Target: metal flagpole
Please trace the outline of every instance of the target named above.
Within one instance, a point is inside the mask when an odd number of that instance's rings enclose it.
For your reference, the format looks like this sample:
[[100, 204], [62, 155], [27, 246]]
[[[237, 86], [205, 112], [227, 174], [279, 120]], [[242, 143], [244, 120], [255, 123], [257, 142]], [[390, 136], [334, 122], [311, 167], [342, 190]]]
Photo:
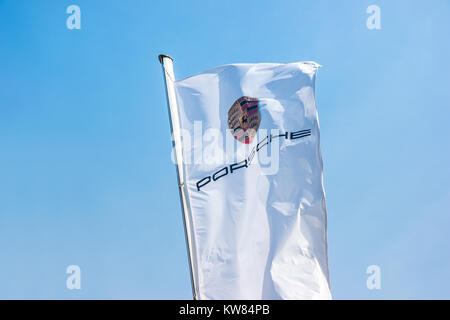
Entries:
[[188, 252], [190, 275], [193, 297], [195, 301], [197, 298], [197, 283], [195, 275], [194, 276], [195, 269], [193, 264], [195, 263], [192, 236], [190, 209], [186, 196], [187, 190], [185, 185], [183, 165], [180, 125], [177, 102], [175, 92], [174, 83], [175, 79], [173, 67], [173, 59], [169, 56], [160, 54], [158, 58], [162, 66], [165, 83], [172, 137], [173, 137], [173, 146], [175, 149], [175, 158], [180, 198], [182, 210], [186, 244]]

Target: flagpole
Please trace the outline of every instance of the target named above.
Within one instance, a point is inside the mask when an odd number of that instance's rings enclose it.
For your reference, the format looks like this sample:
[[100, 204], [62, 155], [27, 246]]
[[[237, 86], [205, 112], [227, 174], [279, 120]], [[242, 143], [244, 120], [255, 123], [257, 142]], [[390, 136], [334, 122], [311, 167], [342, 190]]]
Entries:
[[180, 200], [181, 204], [185, 237], [188, 253], [190, 277], [193, 297], [195, 301], [197, 298], [197, 293], [196, 278], [194, 274], [195, 270], [193, 263], [195, 263], [193, 242], [192, 235], [192, 228], [190, 211], [190, 207], [186, 197], [187, 192], [183, 167], [180, 123], [178, 110], [178, 106], [175, 92], [174, 83], [175, 79], [173, 65], [173, 59], [169, 56], [161, 54], [158, 58], [162, 66], [165, 83], [171, 131], [173, 139], [172, 144], [174, 148], [175, 160], [177, 172], [178, 183]]

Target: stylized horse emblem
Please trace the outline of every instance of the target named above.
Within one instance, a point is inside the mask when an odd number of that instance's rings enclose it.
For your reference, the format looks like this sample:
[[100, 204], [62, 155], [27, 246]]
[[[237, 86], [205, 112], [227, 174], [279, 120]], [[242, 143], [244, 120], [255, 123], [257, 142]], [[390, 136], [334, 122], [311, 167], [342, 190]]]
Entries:
[[230, 129], [233, 136], [239, 141], [246, 144], [250, 144], [253, 140], [260, 125], [259, 102], [258, 98], [253, 98], [244, 96], [235, 101], [228, 112], [228, 125]]

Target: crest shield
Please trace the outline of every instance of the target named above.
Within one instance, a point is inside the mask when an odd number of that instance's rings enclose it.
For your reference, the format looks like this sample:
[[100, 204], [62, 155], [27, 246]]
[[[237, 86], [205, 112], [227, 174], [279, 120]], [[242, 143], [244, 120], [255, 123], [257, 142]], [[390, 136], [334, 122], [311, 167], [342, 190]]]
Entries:
[[257, 98], [247, 97], [249, 96], [244, 96], [235, 101], [228, 112], [228, 125], [234, 138], [240, 142], [246, 144], [252, 143], [260, 124], [259, 101]]

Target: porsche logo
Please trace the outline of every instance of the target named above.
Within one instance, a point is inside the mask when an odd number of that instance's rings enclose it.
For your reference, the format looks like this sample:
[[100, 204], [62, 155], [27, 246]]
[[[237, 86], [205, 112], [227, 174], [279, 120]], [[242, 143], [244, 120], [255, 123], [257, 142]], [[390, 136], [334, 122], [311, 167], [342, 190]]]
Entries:
[[244, 96], [235, 101], [228, 112], [228, 125], [234, 138], [241, 142], [241, 143], [248, 144], [252, 143], [260, 124], [259, 101], [257, 98], [253, 98], [246, 96]]

